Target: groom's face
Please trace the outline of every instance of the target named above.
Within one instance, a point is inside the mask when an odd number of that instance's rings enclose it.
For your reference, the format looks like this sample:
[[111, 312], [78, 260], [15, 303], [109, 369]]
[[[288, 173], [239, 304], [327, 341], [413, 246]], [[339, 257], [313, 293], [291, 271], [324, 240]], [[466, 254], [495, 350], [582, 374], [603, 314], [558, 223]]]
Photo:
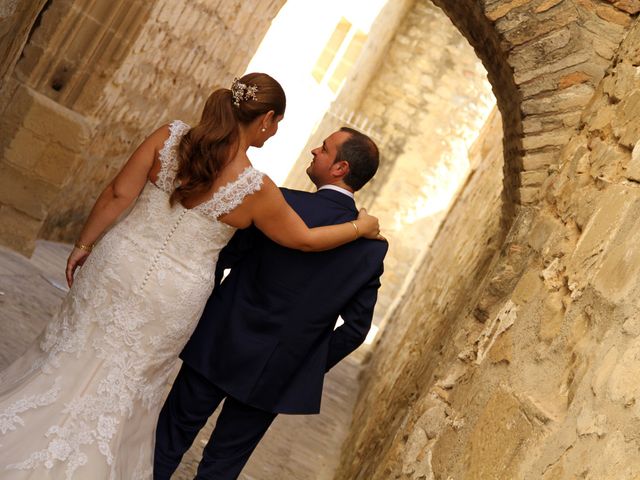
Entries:
[[[306, 172], [316, 187], [320, 187], [324, 185], [331, 184], [343, 177], [342, 169], [335, 162], [338, 151], [341, 145], [350, 138], [350, 134], [342, 131], [337, 131], [332, 134], [323, 141], [322, 145], [316, 148], [311, 151], [313, 158]], [[347, 162], [338, 162], [342, 164]]]

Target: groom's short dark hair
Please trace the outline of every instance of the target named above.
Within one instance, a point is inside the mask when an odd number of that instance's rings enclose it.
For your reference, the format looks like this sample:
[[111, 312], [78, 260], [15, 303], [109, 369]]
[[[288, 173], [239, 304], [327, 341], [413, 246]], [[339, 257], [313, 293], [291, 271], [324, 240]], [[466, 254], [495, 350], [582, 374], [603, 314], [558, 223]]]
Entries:
[[350, 134], [350, 138], [344, 142], [338, 147], [335, 162], [342, 161], [346, 161], [349, 165], [349, 172], [342, 180], [355, 191], [360, 190], [375, 174], [379, 165], [379, 150], [375, 143], [366, 135], [356, 130], [349, 127], [343, 127], [339, 130]]

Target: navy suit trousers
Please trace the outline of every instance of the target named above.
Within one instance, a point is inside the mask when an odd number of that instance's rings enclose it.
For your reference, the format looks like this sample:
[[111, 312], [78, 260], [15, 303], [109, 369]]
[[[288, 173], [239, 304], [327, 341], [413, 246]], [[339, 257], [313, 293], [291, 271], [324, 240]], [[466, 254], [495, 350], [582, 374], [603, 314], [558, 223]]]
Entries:
[[154, 480], [169, 480], [184, 455], [209, 417], [224, 399], [224, 404], [213, 432], [203, 452], [203, 457], [198, 469], [196, 479], [219, 480], [233, 480], [237, 478], [250, 456], [277, 414], [260, 410], [243, 404], [232, 398], [194, 370], [183, 364], [160, 414], [156, 432], [156, 441], [154, 461]]

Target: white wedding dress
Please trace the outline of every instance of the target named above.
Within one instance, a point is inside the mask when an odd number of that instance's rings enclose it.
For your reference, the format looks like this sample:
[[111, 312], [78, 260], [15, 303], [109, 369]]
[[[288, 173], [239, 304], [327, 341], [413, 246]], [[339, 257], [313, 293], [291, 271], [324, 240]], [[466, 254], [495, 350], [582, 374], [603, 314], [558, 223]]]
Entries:
[[181, 136], [190, 128], [179, 120], [171, 124], [171, 134], [160, 153], [161, 168], [156, 185], [148, 181], [129, 214], [103, 237], [78, 273], [73, 286], [58, 312], [40, 337], [25, 354], [0, 374], [0, 478], [4, 480], [23, 479], [107, 479], [122, 480], [151, 478], [156, 421], [179, 353], [195, 327], [213, 287], [215, 267], [219, 252], [228, 242], [236, 229], [216, 220], [239, 205], [246, 196], [260, 189], [263, 182], [263, 174], [249, 166], [237, 179], [218, 190], [210, 200], [192, 209], [168, 205], [177, 166], [176, 148]]

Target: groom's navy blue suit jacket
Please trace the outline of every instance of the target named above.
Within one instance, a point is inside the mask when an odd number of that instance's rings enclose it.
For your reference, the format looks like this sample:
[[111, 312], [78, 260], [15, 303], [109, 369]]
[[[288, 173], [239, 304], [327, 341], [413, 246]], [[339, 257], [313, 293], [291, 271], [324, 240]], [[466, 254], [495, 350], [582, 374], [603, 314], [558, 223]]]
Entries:
[[[253, 227], [237, 232], [220, 254], [216, 275], [216, 285], [195, 331], [181, 354], [182, 360], [232, 397], [244, 403], [269, 412], [299, 414], [319, 413], [324, 373], [361, 344], [369, 331], [388, 244], [382, 241], [362, 239], [326, 252], [306, 253], [278, 246]], [[286, 200], [310, 227], [341, 223], [355, 219], [357, 215], [354, 200], [342, 193], [326, 189], [313, 193], [282, 189]], [[230, 275], [219, 285], [222, 270], [231, 267]], [[334, 330], [339, 314], [346, 323]]]

